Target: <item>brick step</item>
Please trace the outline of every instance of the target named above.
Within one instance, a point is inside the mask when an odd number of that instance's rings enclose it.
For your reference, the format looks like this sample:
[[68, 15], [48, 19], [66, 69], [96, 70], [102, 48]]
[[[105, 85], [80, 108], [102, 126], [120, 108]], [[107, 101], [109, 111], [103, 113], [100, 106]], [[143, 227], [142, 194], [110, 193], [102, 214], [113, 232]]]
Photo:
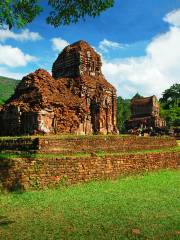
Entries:
[[23, 150], [30, 151], [34, 150], [44, 152], [51, 152], [56, 151], [60, 153], [66, 152], [71, 151], [69, 152], [86, 151], [119, 151], [147, 149], [153, 149], [171, 147], [177, 146], [175, 138], [169, 137], [145, 137], [129, 136], [123, 137], [119, 136], [105, 137], [100, 136], [92, 137], [79, 137], [73, 138], [71, 137], [62, 139], [44, 138], [37, 138], [33, 139], [29, 138], [14, 139], [6, 140], [0, 139], [0, 151], [9, 150]]
[[138, 146], [134, 147], [129, 146], [125, 148], [115, 148], [111, 147], [95, 148], [90, 148], [90, 147], [79, 149], [70, 149], [64, 148], [64, 149], [56, 147], [50, 147], [47, 149], [43, 149], [37, 152], [44, 153], [54, 153], [65, 154], [72, 153], [70, 154], [77, 153], [84, 153], [101, 152], [121, 152], [130, 151], [141, 150], [145, 150], [162, 149], [169, 148], [169, 146], [161, 146], [157, 145], [155, 146]]

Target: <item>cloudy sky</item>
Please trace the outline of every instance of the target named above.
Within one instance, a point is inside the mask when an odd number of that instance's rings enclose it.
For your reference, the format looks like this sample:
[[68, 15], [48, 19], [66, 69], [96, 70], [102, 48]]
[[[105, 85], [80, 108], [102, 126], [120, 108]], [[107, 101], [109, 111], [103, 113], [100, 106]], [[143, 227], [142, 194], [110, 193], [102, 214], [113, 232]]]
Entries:
[[51, 72], [52, 63], [65, 46], [79, 40], [84, 40], [88, 42], [101, 54], [103, 62], [103, 72], [107, 80], [113, 84], [117, 89], [117, 94], [125, 98], [130, 98], [137, 92], [144, 96], [149, 96], [154, 94], [160, 97], [163, 91], [175, 83], [180, 83], [180, 0], [115, 0], [115, 6], [94, 19], [88, 18], [84, 21], [64, 27], [54, 28], [45, 23], [45, 18], [49, 11], [48, 7], [44, 5], [46, 11], [31, 24], [22, 30], [12, 29], [11, 31], [0, 29], [0, 75], [20, 79], [29, 72], [33, 72], [38, 68], [43, 68]]

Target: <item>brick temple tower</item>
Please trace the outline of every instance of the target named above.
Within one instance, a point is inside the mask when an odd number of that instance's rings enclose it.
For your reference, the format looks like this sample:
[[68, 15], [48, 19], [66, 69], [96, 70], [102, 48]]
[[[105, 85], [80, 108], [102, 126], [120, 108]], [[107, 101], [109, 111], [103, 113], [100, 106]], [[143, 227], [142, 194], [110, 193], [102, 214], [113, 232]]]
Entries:
[[161, 128], [166, 126], [166, 123], [164, 119], [160, 117], [160, 106], [158, 101], [155, 95], [152, 96], [143, 98], [133, 98], [131, 101], [131, 114], [132, 114], [130, 119], [127, 123], [127, 128], [130, 129], [144, 127], [151, 127], [155, 128], [156, 127]]
[[0, 113], [0, 135], [34, 134], [39, 133], [48, 134], [46, 133], [57, 134], [65, 133], [84, 134], [100, 133], [105, 134], [117, 132], [116, 123], [117, 99], [116, 90], [104, 77], [101, 71], [101, 58], [87, 42], [80, 41], [66, 47], [58, 57], [54, 63], [52, 69], [52, 76], [44, 70], [40, 69], [24, 77], [17, 87], [14, 94], [3, 107]]

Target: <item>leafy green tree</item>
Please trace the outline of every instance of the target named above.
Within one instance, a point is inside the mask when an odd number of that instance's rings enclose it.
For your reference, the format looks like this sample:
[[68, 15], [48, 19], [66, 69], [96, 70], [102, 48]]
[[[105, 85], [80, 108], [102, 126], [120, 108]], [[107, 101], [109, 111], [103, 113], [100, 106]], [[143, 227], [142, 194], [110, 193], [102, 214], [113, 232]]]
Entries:
[[16, 27], [19, 28], [23, 27], [27, 24], [33, 21], [36, 16], [42, 11], [42, 7], [38, 5], [38, 0], [18, 0], [20, 1], [12, 0], [1, 0], [0, 3], [0, 27], [7, 26], [8, 26], [10, 30], [12, 27]]
[[122, 97], [118, 97], [117, 110], [117, 126], [120, 133], [124, 133], [126, 132], [125, 123], [130, 117], [131, 116], [130, 101], [129, 99], [123, 99]]
[[[77, 23], [79, 19], [85, 19], [86, 16], [95, 17], [99, 15], [103, 11], [113, 6], [115, 0], [48, 0], [48, 4], [52, 9], [49, 14], [47, 18], [47, 23], [53, 25], [51, 26], [57, 27], [61, 25], [68, 25], [71, 23]], [[41, 0], [0, 0], [0, 27], [7, 25], [10, 29], [13, 27], [21, 28], [28, 24], [32, 22], [36, 16], [37, 16], [43, 11], [43, 7], [41, 5]]]
[[58, 0], [60, 1], [54, 0], [48, 0], [49, 4], [53, 9], [54, 10], [50, 12], [50, 16], [47, 18], [47, 22], [52, 25], [56, 27], [60, 25], [68, 25], [71, 23], [77, 23], [80, 18], [85, 18], [85, 16], [88, 16], [95, 17], [108, 8], [112, 7], [114, 3], [114, 0], [68, 0], [70, 1], [64, 0]]
[[170, 128], [174, 126], [180, 126], [180, 107], [171, 107], [170, 109], [166, 109], [165, 110], [164, 105], [161, 104], [160, 114], [166, 121], [167, 127]]
[[161, 99], [160, 100], [161, 103], [164, 104], [164, 108], [169, 109], [173, 107], [180, 107], [180, 84], [175, 84], [170, 87], [170, 88], [165, 90]]
[[165, 90], [161, 99], [160, 100], [161, 108], [160, 112], [161, 116], [165, 118], [167, 125], [169, 128], [173, 126], [180, 126], [180, 84], [175, 84], [170, 87], [170, 88]]

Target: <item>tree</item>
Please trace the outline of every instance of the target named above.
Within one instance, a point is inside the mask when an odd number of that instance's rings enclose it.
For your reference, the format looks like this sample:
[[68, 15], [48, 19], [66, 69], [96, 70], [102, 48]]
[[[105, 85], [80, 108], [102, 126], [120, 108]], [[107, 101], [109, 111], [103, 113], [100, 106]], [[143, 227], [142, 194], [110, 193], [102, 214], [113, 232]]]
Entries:
[[128, 119], [129, 120], [131, 113], [130, 104], [130, 100], [128, 99], [123, 99], [122, 97], [118, 97], [117, 108], [117, 126], [120, 133], [125, 133], [126, 131], [125, 123]]
[[12, 0], [3, 0], [5, 1], [0, 1], [0, 10], [1, 8], [0, 15], [0, 27], [7, 26], [8, 26], [10, 30], [12, 27], [16, 27], [19, 28], [23, 27], [27, 24], [32, 22], [37, 15], [42, 11], [42, 7], [37, 4], [38, 2], [38, 0], [18, 0], [20, 1]]
[[[46, 19], [47, 23], [53, 25], [51, 26], [57, 27], [61, 25], [68, 25], [71, 23], [77, 23], [79, 19], [85, 19], [86, 16], [97, 17], [101, 12], [106, 10], [114, 5], [114, 0], [55, 0], [48, 0], [48, 4], [52, 9], [49, 14], [49, 15]], [[43, 7], [40, 4], [40, 0], [5, 0], [0, 2], [0, 27], [7, 26], [11, 29], [13, 27], [21, 28], [32, 22], [35, 18], [37, 16], [43, 11]]]
[[165, 90], [163, 94], [161, 99], [160, 100], [161, 103], [165, 105], [163, 106], [167, 109], [170, 109], [172, 107], [180, 107], [180, 84], [175, 84], [170, 87], [170, 88]]
[[180, 84], [174, 84], [174, 85], [170, 87], [171, 88], [165, 90], [160, 100], [161, 108], [160, 112], [161, 116], [165, 118], [167, 125], [169, 128], [175, 126], [180, 126]]

